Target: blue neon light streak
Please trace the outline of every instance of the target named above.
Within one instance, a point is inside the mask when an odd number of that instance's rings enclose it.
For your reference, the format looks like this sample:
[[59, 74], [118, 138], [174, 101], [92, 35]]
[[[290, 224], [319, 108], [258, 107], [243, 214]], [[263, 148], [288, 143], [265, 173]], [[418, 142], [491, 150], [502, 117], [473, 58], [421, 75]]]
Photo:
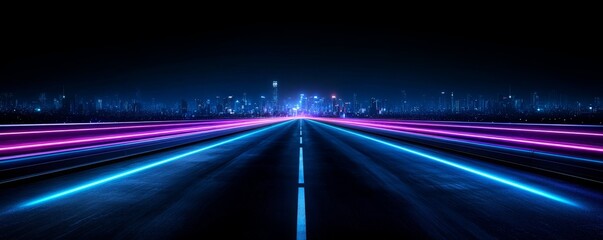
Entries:
[[298, 190], [298, 199], [297, 220], [297, 240], [305, 240], [306, 238], [306, 225], [305, 204], [305, 198], [304, 187], [299, 187]]
[[122, 147], [130, 145], [134, 145], [142, 143], [152, 143], [156, 142], [160, 140], [175, 140], [175, 137], [187, 137], [197, 135], [201, 135], [219, 131], [224, 130], [230, 130], [234, 128], [227, 128], [225, 129], [218, 129], [206, 131], [198, 132], [186, 133], [169, 136], [164, 136], [154, 137], [149, 139], [129, 140], [126, 142], [109, 143], [96, 146], [89, 146], [79, 147], [74, 150], [69, 149], [65, 150], [58, 150], [57, 152], [47, 153], [42, 152], [41, 154], [37, 155], [14, 158], [15, 159], [0, 160], [0, 164], [6, 164], [16, 162], [26, 161], [49, 157], [49, 156], [54, 157], [58, 156], [71, 154], [76, 153], [82, 153], [90, 151], [95, 151], [103, 149]]
[[453, 142], [457, 142], [463, 144], [475, 145], [482, 147], [493, 148], [505, 150], [518, 152], [522, 153], [539, 154], [560, 158], [587, 162], [599, 164], [603, 164], [603, 161], [584, 158], [554, 153], [545, 152], [534, 150], [529, 150], [511, 147], [505, 146], [489, 143], [482, 143], [469, 140], [464, 140], [456, 139], [445, 137], [434, 136], [416, 133], [404, 132], [381, 128], [373, 128], [375, 129], [382, 130], [399, 133], [400, 134], [410, 136], [418, 136], [428, 138], [433, 138]]
[[[76, 153], [81, 153], [90, 151], [94, 151], [102, 149], [114, 148], [121, 147], [143, 143], [152, 143], [159, 140], [173, 140], [174, 138], [170, 136], [163, 136], [159, 137], [149, 139], [134, 140], [122, 143], [123, 142], [104, 144], [100, 146], [89, 146], [74, 150], [70, 150], [62, 151], [54, 153], [43, 153], [39, 155], [29, 156], [6, 160], [0, 160], [0, 164], [1, 164], [39, 159], [40, 158], [45, 158], [50, 156], [54, 157], [55, 156], [66, 155]], [[191, 136], [196, 135], [207, 134], [207, 132], [200, 132], [198, 133], [187, 133], [180, 135], [176, 136]]]
[[511, 186], [555, 201], [576, 207], [581, 207], [576, 203], [567, 199], [545, 191], [507, 179], [470, 167], [457, 163], [453, 162], [431, 155], [397, 145], [361, 134], [318, 122], [312, 121], [318, 124], [334, 129], [359, 137], [389, 146], [396, 149], [422, 157], [460, 169], [491, 180]]
[[166, 159], [149, 164], [127, 171], [119, 173], [94, 181], [81, 185], [43, 197], [22, 204], [21, 207], [28, 207], [36, 205], [71, 194], [85, 190], [89, 188], [109, 182], [118, 179], [152, 168], [169, 163], [174, 161], [200, 152], [226, 144], [235, 141], [275, 128], [290, 122], [288, 121], [281, 123], [245, 134], [220, 142], [188, 152]]

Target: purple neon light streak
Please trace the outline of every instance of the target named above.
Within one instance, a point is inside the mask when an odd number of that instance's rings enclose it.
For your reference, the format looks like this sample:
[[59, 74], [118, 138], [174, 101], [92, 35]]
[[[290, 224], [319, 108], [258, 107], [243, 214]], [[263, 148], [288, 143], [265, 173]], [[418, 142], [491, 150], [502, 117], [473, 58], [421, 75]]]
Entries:
[[603, 153], [603, 148], [594, 146], [590, 146], [580, 145], [562, 142], [549, 142], [533, 139], [527, 139], [508, 137], [502, 137], [482, 134], [437, 130], [416, 128], [408, 127], [392, 126], [381, 124], [369, 123], [354, 121], [343, 120], [339, 119], [335, 120], [331, 119], [315, 119], [317, 120], [352, 125], [376, 128], [378, 129], [395, 130], [413, 132], [420, 132], [452, 136], [473, 138], [509, 142], [525, 144], [531, 145], [551, 147], [567, 149], [579, 150]]
[[[100, 144], [89, 146], [66, 148], [55, 150], [40, 152], [30, 153], [17, 155], [13, 155], [5, 157], [0, 157], [0, 162], [7, 161], [7, 162], [24, 158], [31, 157], [53, 154], [69, 152], [73, 151], [86, 150], [102, 147], [106, 147], [127, 145], [143, 143], [183, 137], [201, 134], [205, 134], [209, 133], [241, 128], [247, 126], [236, 126], [232, 127], [227, 127], [210, 130], [199, 132], [185, 133], [174, 135], [163, 136], [157, 137], [123, 141], [104, 144]], [[260, 125], [269, 123], [257, 123], [249, 126]]]
[[157, 135], [174, 134], [186, 132], [199, 131], [218, 129], [229, 127], [240, 127], [249, 126], [280, 121], [283, 119], [270, 119], [268, 120], [256, 120], [248, 122], [226, 123], [213, 126], [208, 126], [188, 128], [169, 130], [145, 132], [141, 133], [125, 134], [115, 135], [100, 137], [93, 137], [70, 140], [62, 141], [57, 141], [37, 143], [16, 145], [4, 147], [0, 147], [0, 152], [15, 150], [20, 150], [44, 147], [59, 146], [82, 143], [91, 143], [112, 140], [125, 140], [135, 138], [157, 136]]
[[[219, 123], [225, 121], [206, 121], [202, 122], [196, 122], [165, 124], [138, 125], [128, 126], [112, 127], [108, 127], [94, 128], [91, 126], [88, 128], [66, 129], [39, 130], [24, 131], [8, 132], [0, 132], [0, 136], [19, 135], [36, 134], [57, 133], [78, 132], [95, 131], [112, 130], [135, 129], [143, 128], [162, 127], [180, 126], [199, 125], [205, 125]], [[244, 122], [244, 120], [234, 120], [231, 122]], [[129, 124], [128, 122], [124, 124]]]
[[[371, 121], [369, 122], [388, 124], [405, 125], [427, 126], [459, 128], [470, 129], [496, 130], [507, 131], [529, 132], [540, 133], [562, 134], [573, 135], [579, 135], [588, 136], [603, 137], [603, 133], [586, 132], [576, 131], [551, 130], [541, 129], [523, 128], [509, 127], [496, 127], [482, 126], [453, 124], [433, 123], [406, 122], [404, 121]], [[360, 122], [368, 122], [370, 121], [357, 121]]]
[[47, 123], [25, 124], [4, 124], [0, 125], [0, 128], [9, 127], [28, 127], [53, 126], [85, 126], [104, 125], [127, 124], [137, 124], [154, 123], [158, 123], [181, 122], [192, 122], [189, 120], [167, 120], [163, 121], [139, 121], [117, 122], [106, 122], [72, 123]]

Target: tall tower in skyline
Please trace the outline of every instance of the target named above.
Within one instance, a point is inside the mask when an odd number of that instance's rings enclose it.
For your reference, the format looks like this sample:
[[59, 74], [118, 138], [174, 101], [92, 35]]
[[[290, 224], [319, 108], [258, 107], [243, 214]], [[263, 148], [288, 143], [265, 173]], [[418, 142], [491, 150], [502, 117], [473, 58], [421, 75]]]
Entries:
[[357, 94], [355, 93], [354, 92], [353, 97], [352, 111], [355, 115], [358, 111], [358, 109]]
[[442, 112], [445, 111], [447, 104], [446, 105], [446, 100], [445, 91], [442, 91], [439, 97], [438, 98], [438, 111]]
[[401, 90], [401, 105], [400, 110], [403, 114], [404, 113], [408, 111], [407, 106], [407, 95], [405, 90]]
[[454, 112], [455, 108], [454, 93], [455, 92], [451, 92], [450, 99], [450, 111]]
[[273, 89], [273, 102], [275, 110], [278, 110], [278, 81], [273, 81], [272, 85]]
[[532, 96], [531, 103], [532, 107], [534, 110], [538, 110], [539, 108], [539, 96], [537, 92], [533, 92], [531, 98]]
[[378, 102], [376, 98], [372, 97], [370, 101], [369, 116], [374, 116], [378, 114]]

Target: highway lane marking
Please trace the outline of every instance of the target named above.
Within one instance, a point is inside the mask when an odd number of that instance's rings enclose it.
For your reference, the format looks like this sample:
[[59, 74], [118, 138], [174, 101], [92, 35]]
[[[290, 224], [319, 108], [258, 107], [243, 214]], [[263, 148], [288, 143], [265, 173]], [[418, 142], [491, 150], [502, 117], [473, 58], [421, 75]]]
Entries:
[[[303, 184], [304, 183], [304, 179], [303, 162], [303, 148], [301, 145], [299, 149], [299, 178], [298, 182], [299, 184]], [[300, 137], [300, 145], [302, 144], [302, 137], [301, 135]], [[300, 129], [301, 127], [301, 119], [300, 121]], [[300, 130], [300, 136], [301, 134], [301, 132]]]
[[[303, 148], [301, 145], [299, 149], [299, 163], [298, 196], [297, 220], [297, 240], [306, 240], [306, 226], [305, 203], [305, 188], [303, 187], [304, 181], [303, 158]], [[302, 121], [300, 118], [300, 145], [302, 144], [302, 129], [301, 127]]]
[[20, 205], [20, 207], [30, 207], [36, 205], [84, 190], [115, 180], [120, 179], [133, 174], [172, 162], [191, 155], [210, 149], [232, 142], [272, 129], [281, 126], [290, 122], [289, 120], [272, 126], [267, 127], [245, 134], [235, 137], [191, 151], [169, 158], [155, 162], [109, 176], [84, 184], [80, 185], [39, 198], [32, 200]]
[[340, 131], [355, 136], [385, 145], [411, 154], [418, 156], [453, 167], [479, 176], [516, 188], [552, 200], [576, 207], [581, 207], [580, 205], [568, 199], [527, 185], [486, 172], [458, 163], [447, 160], [425, 153], [405, 147], [400, 146], [386, 141], [381, 140], [362, 134], [340, 128], [316, 121], [309, 120], [320, 125]]
[[303, 162], [303, 149], [301, 146], [299, 149], [299, 179], [298, 183], [303, 184], [304, 182]]
[[304, 187], [298, 187], [298, 198], [297, 219], [297, 240], [305, 240], [306, 238], [306, 225], [305, 204], [305, 192]]

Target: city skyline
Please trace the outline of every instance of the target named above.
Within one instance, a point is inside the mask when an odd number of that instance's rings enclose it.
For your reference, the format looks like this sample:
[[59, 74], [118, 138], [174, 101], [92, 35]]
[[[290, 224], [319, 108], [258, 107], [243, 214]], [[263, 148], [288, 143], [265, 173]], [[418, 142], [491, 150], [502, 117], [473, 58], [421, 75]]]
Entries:
[[[330, 94], [310, 94], [302, 93], [290, 96], [280, 94], [279, 87], [287, 84], [274, 80], [269, 89], [268, 84], [266, 80], [265, 91], [272, 94], [261, 95], [245, 92], [237, 94], [233, 93], [223, 95], [201, 96], [168, 101], [162, 101], [138, 91], [130, 95], [97, 96], [93, 97], [65, 91], [58, 94], [40, 93], [37, 98], [21, 98], [10, 93], [0, 93], [0, 111], [5, 115], [4, 123], [19, 123], [19, 121], [5, 116], [17, 115], [30, 115], [30, 121], [101, 121], [114, 120], [115, 114], [124, 115], [138, 119], [147, 113], [147, 120], [172, 119], [200, 119], [214, 117], [246, 117], [291, 116], [303, 115], [329, 117], [403, 117], [411, 119], [444, 120], [490, 121], [494, 120], [506, 122], [543, 122], [562, 123], [587, 122], [593, 124], [602, 124], [601, 114], [603, 111], [599, 97], [595, 97], [588, 101], [577, 101], [562, 93], [553, 92], [545, 93], [532, 92], [526, 95], [514, 94], [511, 90], [506, 94], [473, 94], [450, 91], [433, 91], [427, 94], [414, 94], [405, 90], [400, 90], [399, 96], [391, 98], [360, 93], [346, 94], [338, 94], [334, 91]], [[70, 116], [79, 116], [78, 120], [68, 120]], [[39, 116], [47, 117], [35, 120]]]

